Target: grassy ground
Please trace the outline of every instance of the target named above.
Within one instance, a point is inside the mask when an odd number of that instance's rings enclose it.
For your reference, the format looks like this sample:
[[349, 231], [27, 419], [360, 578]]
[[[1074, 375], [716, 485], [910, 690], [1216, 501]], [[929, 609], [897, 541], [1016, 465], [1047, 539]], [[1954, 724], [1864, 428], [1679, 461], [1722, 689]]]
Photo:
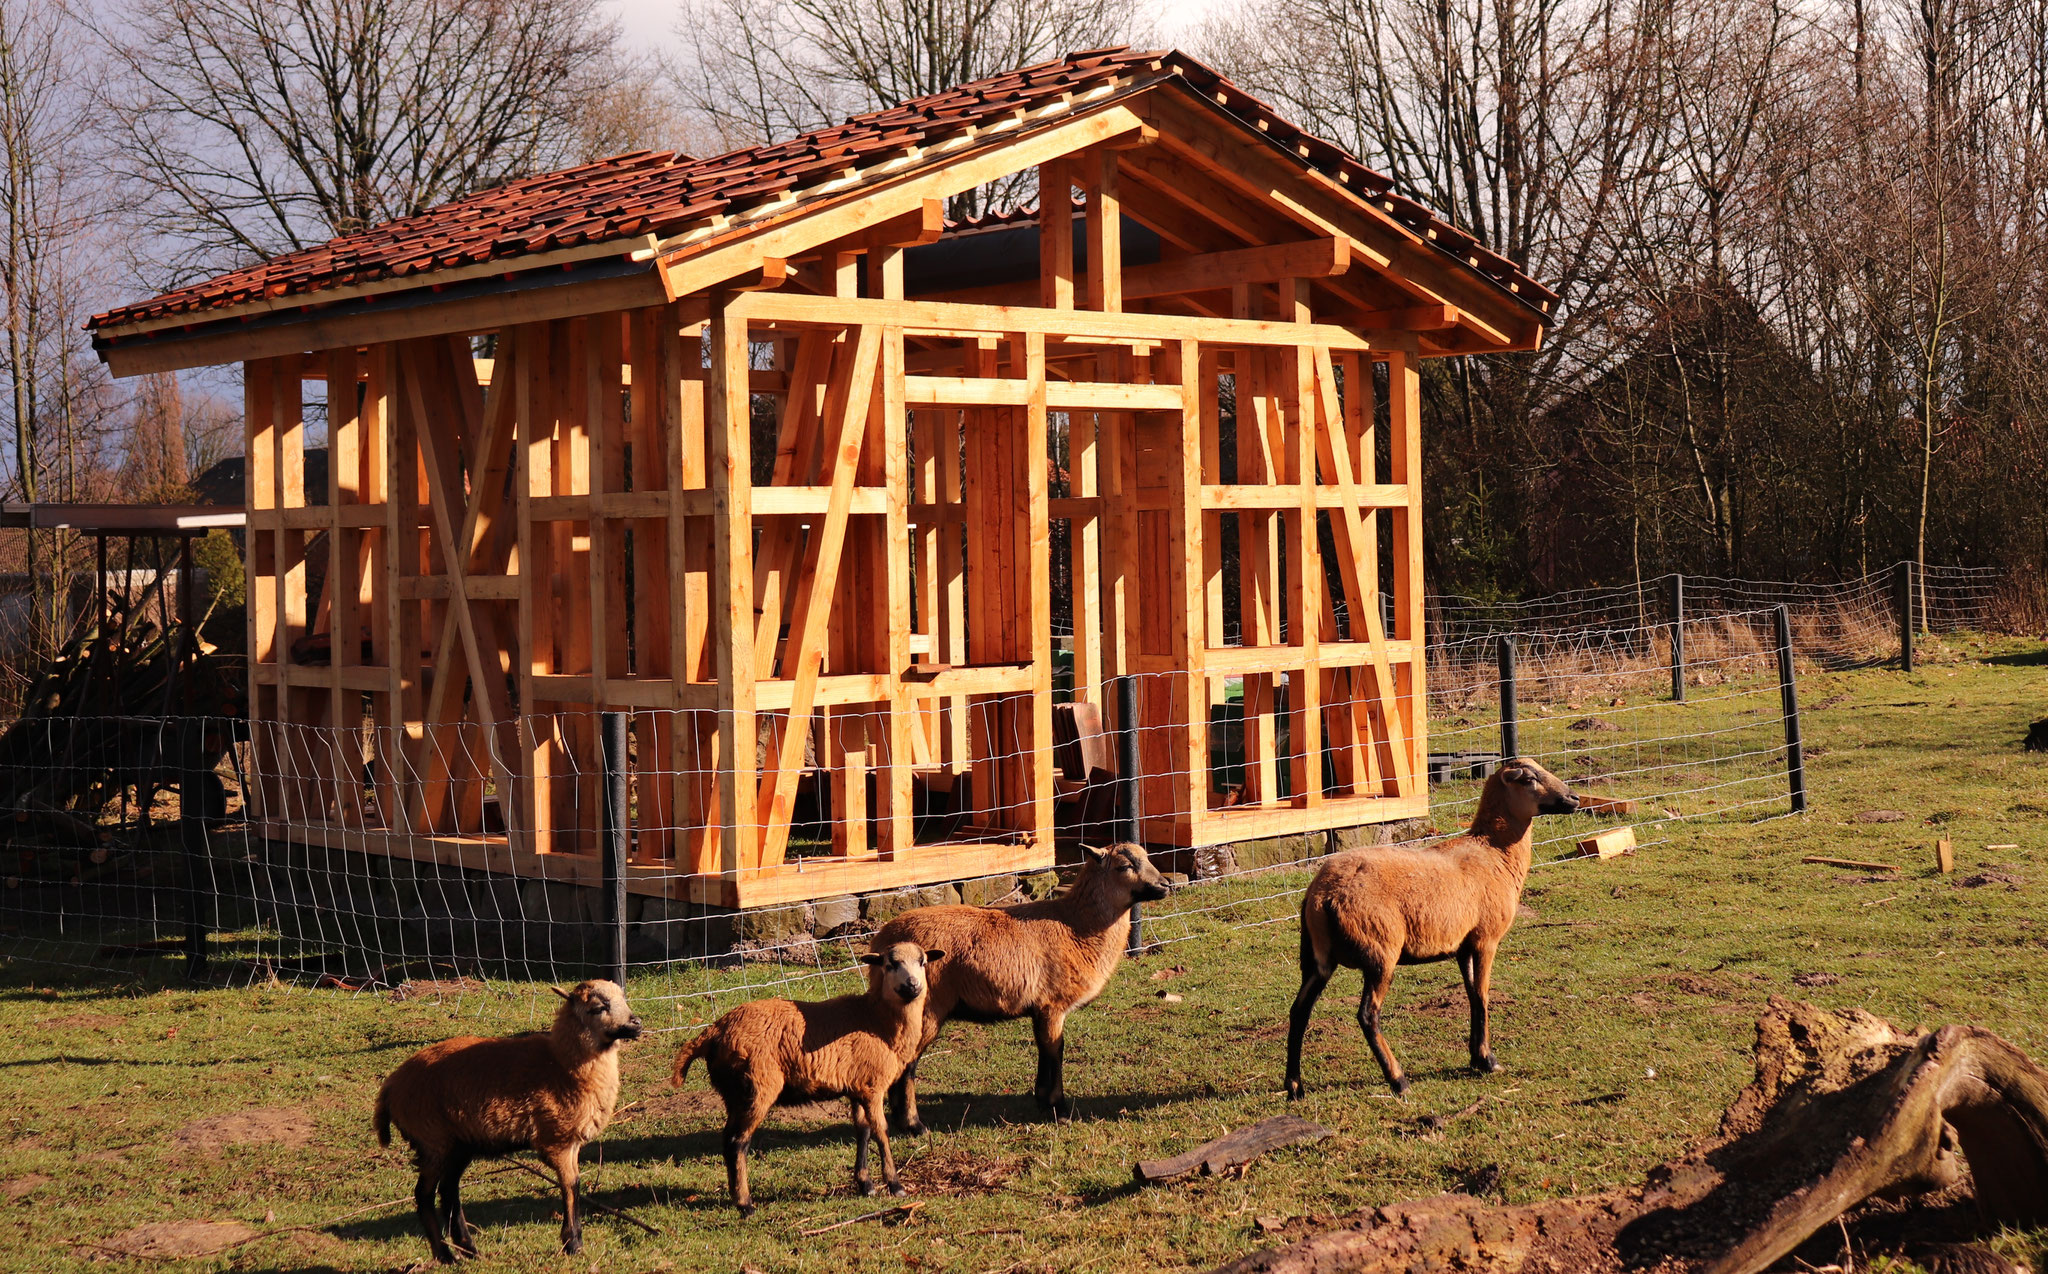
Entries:
[[[1505, 1072], [1482, 1079], [1464, 1071], [1463, 1000], [1448, 964], [1404, 970], [1390, 1000], [1389, 1037], [1417, 1084], [1406, 1102], [1389, 1098], [1351, 1020], [1356, 978], [1336, 982], [1311, 1031], [1305, 1115], [1337, 1130], [1322, 1144], [1277, 1154], [1235, 1177], [1137, 1191], [1129, 1168], [1279, 1111], [1286, 1008], [1296, 984], [1293, 923], [1248, 924], [1288, 913], [1298, 873], [1205, 888], [1203, 906], [1232, 901], [1160, 931], [1178, 941], [1134, 964], [1071, 1027], [1067, 1071], [1082, 1117], [1055, 1128], [1031, 1106], [1028, 1028], [952, 1026], [923, 1070], [931, 1138], [897, 1142], [918, 1208], [906, 1224], [864, 1222], [806, 1235], [882, 1206], [849, 1194], [850, 1133], [837, 1109], [778, 1113], [753, 1155], [759, 1214], [742, 1223], [725, 1202], [715, 1103], [702, 1082], [677, 1095], [664, 1084], [676, 1031], [635, 1046], [626, 1057], [625, 1110], [584, 1161], [595, 1195], [665, 1230], [661, 1239], [598, 1217], [577, 1260], [556, 1254], [552, 1199], [540, 1182], [482, 1164], [468, 1192], [487, 1258], [500, 1267], [547, 1269], [1101, 1271], [1207, 1268], [1261, 1243], [1259, 1218], [1324, 1215], [1454, 1188], [1489, 1189], [1519, 1201], [1625, 1183], [1707, 1131], [1749, 1074], [1753, 1019], [1770, 994], [1870, 1009], [1903, 1024], [1980, 1023], [2048, 1059], [2048, 963], [2038, 897], [2048, 886], [2048, 759], [2018, 750], [2025, 723], [2048, 710], [2037, 643], [1951, 641], [1915, 676], [1880, 669], [1816, 674], [1804, 682], [1814, 812], [1752, 825], [1744, 813], [1669, 827], [1636, 857], [1538, 869], [1496, 975], [1495, 1039]], [[1, 966], [0, 1189], [12, 1270], [79, 1269], [132, 1226], [183, 1220], [241, 1222], [260, 1237], [191, 1267], [368, 1270], [403, 1268], [426, 1255], [405, 1201], [412, 1179], [401, 1154], [375, 1148], [368, 1112], [380, 1078], [415, 1047], [453, 1033], [524, 1028], [542, 1011], [533, 986], [506, 985], [441, 1003], [290, 989], [187, 989], [174, 982], [16, 961]], [[670, 978], [633, 988], [653, 1024], [678, 1026], [700, 1010]], [[1900, 863], [1896, 879], [1800, 864], [1811, 852]], [[1930, 847], [1937, 834], [1955, 840], [1958, 874], [1933, 874]], [[1412, 1135], [1418, 1117], [1462, 1110], [1486, 1102], [1431, 1135]], [[2016, 1235], [2002, 1244], [2039, 1261], [2041, 1235]], [[1904, 811], [1902, 822], [1857, 823], [1872, 809]]]

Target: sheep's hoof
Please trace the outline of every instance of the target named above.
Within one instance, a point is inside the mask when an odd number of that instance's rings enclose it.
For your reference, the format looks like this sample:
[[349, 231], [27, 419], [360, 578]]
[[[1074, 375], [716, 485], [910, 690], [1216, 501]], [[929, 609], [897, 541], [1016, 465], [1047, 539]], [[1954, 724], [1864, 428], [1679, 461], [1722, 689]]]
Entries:
[[913, 1136], [922, 1136], [926, 1134], [928, 1128], [921, 1120], [915, 1119], [902, 1121], [902, 1131], [904, 1135]]
[[742, 1203], [737, 1205], [737, 1210], [741, 1219], [746, 1219], [752, 1216], [756, 1210], [756, 1206], [751, 1203]]
[[1472, 1068], [1477, 1071], [1486, 1074], [1496, 1073], [1502, 1069], [1492, 1053], [1488, 1053], [1472, 1059]]
[[583, 1250], [583, 1244], [580, 1235], [566, 1240], [563, 1244], [563, 1250], [565, 1254], [572, 1255], [580, 1254]]
[[889, 1195], [895, 1197], [900, 1197], [906, 1194], [906, 1188], [900, 1181], [891, 1183], [887, 1187]]
[[1390, 1086], [1397, 1097], [1405, 1097], [1411, 1086], [1411, 1081], [1405, 1076], [1390, 1080]]
[[1285, 1090], [1287, 1098], [1290, 1102], [1300, 1100], [1305, 1096], [1305, 1086], [1299, 1078], [1290, 1078], [1286, 1081]]

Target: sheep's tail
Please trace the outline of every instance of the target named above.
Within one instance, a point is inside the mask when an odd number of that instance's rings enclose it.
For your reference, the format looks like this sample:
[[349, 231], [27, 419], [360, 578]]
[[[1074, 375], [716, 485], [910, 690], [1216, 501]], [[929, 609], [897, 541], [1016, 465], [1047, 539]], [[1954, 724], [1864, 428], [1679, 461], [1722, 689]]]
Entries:
[[684, 1084], [687, 1070], [698, 1057], [710, 1051], [718, 1038], [718, 1027], [713, 1025], [682, 1046], [675, 1058], [671, 1079], [671, 1086], [680, 1087]]
[[388, 1147], [391, 1143], [391, 1119], [389, 1106], [388, 1089], [381, 1087], [375, 1103], [374, 1116], [375, 1130], [380, 1146]]

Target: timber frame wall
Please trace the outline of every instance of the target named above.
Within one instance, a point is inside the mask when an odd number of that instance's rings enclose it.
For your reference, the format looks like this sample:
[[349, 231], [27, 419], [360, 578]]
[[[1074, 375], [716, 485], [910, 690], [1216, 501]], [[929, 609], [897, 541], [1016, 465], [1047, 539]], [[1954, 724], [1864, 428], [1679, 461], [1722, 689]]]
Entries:
[[[1141, 675], [1144, 841], [1195, 846], [1411, 817], [1427, 811], [1418, 360], [1450, 306], [1318, 320], [1348, 256], [1341, 236], [1122, 266], [1118, 143], [1046, 160], [1044, 189], [1081, 188], [1085, 204], [1044, 200], [1037, 303], [904, 295], [905, 246], [935, 238], [935, 198], [899, 234], [875, 227], [687, 292], [663, 260], [671, 300], [568, 317], [507, 315], [500, 325], [246, 361], [253, 806], [268, 836], [519, 874], [596, 881], [599, 710], [635, 714], [633, 891], [747, 907], [1051, 865], [1054, 846], [1052, 543], [1065, 521], [1072, 550], [1074, 696], [1115, 715], [1110, 677]], [[303, 382], [327, 382], [330, 491], [322, 507], [302, 490]], [[791, 847], [791, 812], [807, 765], [830, 786], [831, 844]], [[1241, 678], [1243, 785], [1219, 790], [1210, 721]], [[938, 843], [916, 844], [915, 804], [932, 788], [971, 793], [972, 811]], [[1190, 313], [1127, 312], [1126, 292], [1207, 297]], [[777, 450], [756, 464], [753, 416], [773, 407]], [[309, 589], [308, 542], [326, 533], [324, 585]], [[1226, 592], [1235, 592], [1241, 632], [1225, 634]], [[1238, 545], [1236, 569], [1225, 570], [1225, 526]], [[1077, 215], [1089, 268], [1075, 266]]]

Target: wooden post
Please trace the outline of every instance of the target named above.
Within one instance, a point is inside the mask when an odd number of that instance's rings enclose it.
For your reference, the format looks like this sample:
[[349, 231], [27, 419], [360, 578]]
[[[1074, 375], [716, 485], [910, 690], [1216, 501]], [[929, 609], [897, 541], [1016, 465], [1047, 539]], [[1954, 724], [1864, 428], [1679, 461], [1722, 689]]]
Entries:
[[1902, 672], [1914, 671], [1914, 640], [1917, 626], [1916, 622], [1914, 586], [1914, 564], [1910, 561], [1900, 561], [1894, 567], [1894, 590], [1900, 637], [1900, 664]]
[[[184, 932], [188, 975], [196, 979], [203, 973], [207, 957], [208, 910], [206, 906], [208, 866], [204, 811], [200, 792], [206, 772], [199, 763], [207, 721], [183, 715], [177, 721], [177, 751], [179, 774], [180, 844], [185, 869]], [[180, 536], [180, 634], [173, 667], [180, 670], [198, 653], [198, 636], [194, 628], [197, 616], [191, 535]], [[104, 596], [104, 578], [98, 590]]]
[[1774, 610], [1780, 684], [1786, 743], [1786, 761], [1792, 813], [1803, 813], [1808, 807], [1803, 761], [1803, 754], [1788, 607], [1781, 603]]
[[1498, 638], [1497, 654], [1499, 671], [1500, 731], [1501, 758], [1504, 762], [1520, 755], [1516, 690], [1516, 647], [1512, 636], [1504, 634]]
[[1674, 574], [1671, 579], [1669, 601], [1671, 620], [1670, 661], [1671, 701], [1683, 703], [1685, 699], [1684, 592], [1682, 574]]
[[747, 322], [729, 315], [730, 294], [714, 297], [710, 323], [710, 376], [705, 397], [710, 439], [709, 476], [713, 497], [710, 625], [714, 667], [718, 687], [717, 772], [721, 826], [720, 872], [731, 881], [760, 861], [762, 832], [757, 815], [758, 742], [755, 707], [755, 629], [752, 592], [753, 529], [751, 471], [749, 348]]

